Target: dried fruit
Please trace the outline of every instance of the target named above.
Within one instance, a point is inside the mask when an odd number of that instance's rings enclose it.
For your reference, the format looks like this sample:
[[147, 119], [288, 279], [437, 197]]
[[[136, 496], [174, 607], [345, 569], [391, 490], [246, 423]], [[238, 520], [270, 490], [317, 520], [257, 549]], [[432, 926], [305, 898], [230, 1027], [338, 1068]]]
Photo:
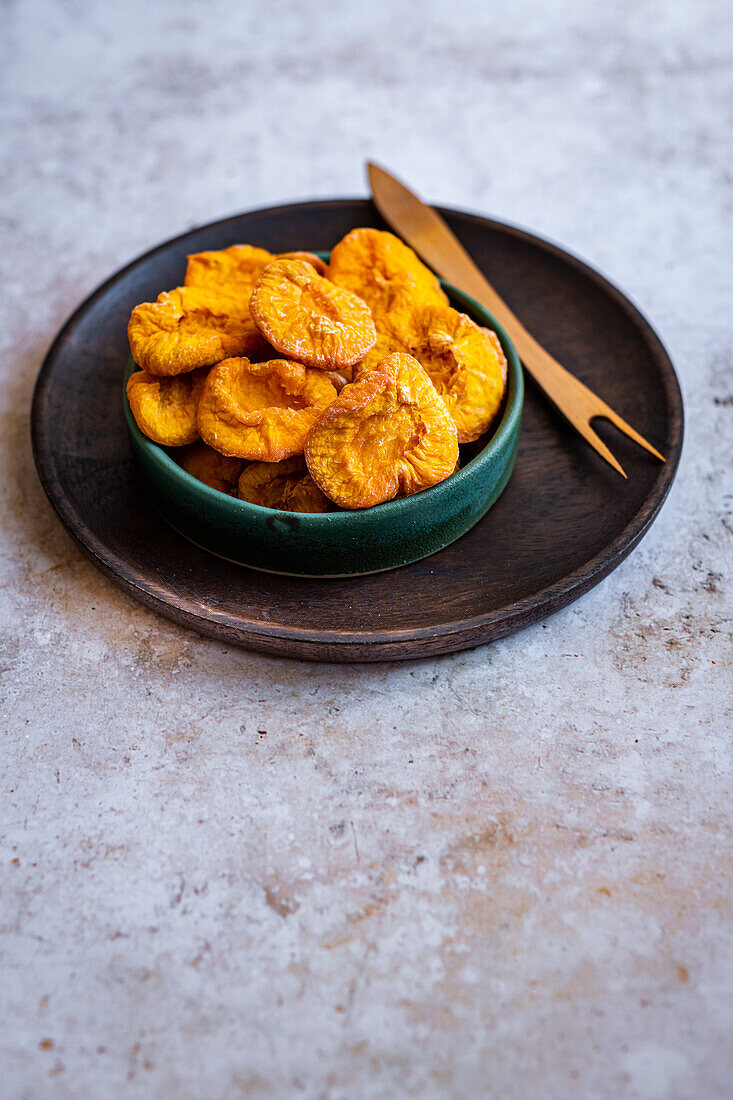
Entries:
[[127, 329], [134, 358], [142, 368], [128, 382], [130, 405], [142, 431], [161, 445], [186, 447], [179, 460], [183, 468], [210, 487], [277, 510], [319, 512], [336, 505], [361, 509], [429, 487], [458, 471], [458, 445], [476, 443], [497, 415], [505, 391], [507, 365], [497, 336], [452, 308], [435, 275], [398, 237], [365, 227], [351, 232], [334, 247], [328, 267], [313, 253], [299, 251], [277, 254], [247, 244], [190, 255], [184, 285], [134, 309]]
[[239, 479], [238, 494], [240, 499], [266, 507], [284, 511], [307, 513], [320, 513], [332, 510], [333, 506], [320, 490], [309, 473], [302, 456], [296, 456], [279, 462], [252, 462], [244, 471]]
[[475, 324], [469, 317], [447, 306], [429, 306], [416, 309], [406, 307], [393, 310], [378, 320], [378, 342], [358, 369], [360, 374], [373, 367], [379, 355], [398, 350], [414, 356], [420, 363], [443, 398], [457, 426], [459, 444], [468, 443], [478, 438], [486, 431], [501, 405], [506, 381], [506, 359], [496, 334]]
[[223, 454], [247, 459], [274, 462], [302, 453], [308, 431], [320, 414], [337, 397], [335, 388], [323, 373], [286, 360], [275, 360], [254, 364], [246, 358], [228, 358], [209, 371], [199, 405], [198, 416], [199, 431], [204, 441]]
[[245, 464], [241, 459], [222, 455], [200, 440], [186, 449], [181, 455], [175, 457], [183, 469], [197, 479], [212, 488], [229, 495], [235, 493], [239, 477]]
[[377, 341], [359, 364], [353, 370], [353, 380], [357, 382], [362, 375], [375, 369], [380, 362], [389, 355], [398, 352], [411, 353], [409, 349], [410, 339], [413, 330], [412, 321], [413, 310], [408, 301], [403, 307], [395, 309], [375, 319], [377, 331]]
[[342, 388], [353, 380], [353, 368], [344, 368], [340, 371], [323, 371], [324, 375], [331, 381], [338, 393]]
[[360, 361], [376, 340], [376, 331], [369, 309], [361, 299], [317, 274], [314, 268], [301, 260], [281, 260], [274, 262], [263, 270], [250, 300], [250, 313], [262, 335], [280, 352], [309, 366], [336, 370], [351, 366]]
[[276, 259], [287, 258], [297, 259], [309, 263], [321, 275], [325, 274], [327, 264], [312, 252], [302, 251], [274, 254], [265, 249], [249, 245], [234, 245], [220, 250], [201, 252], [187, 256], [187, 268], [184, 282], [186, 286], [197, 286], [214, 290], [220, 293], [248, 299], [262, 269]]
[[495, 332], [482, 326], [479, 330], [486, 335], [493, 346], [499, 360], [499, 367], [502, 383], [503, 391], [506, 391], [508, 374], [508, 364], [502, 347], [499, 338]]
[[323, 260], [312, 252], [304, 251], [296, 251], [278, 254], [276, 259], [293, 259], [302, 261], [307, 263], [313, 267], [319, 275], [324, 276], [327, 270], [327, 265]]
[[328, 277], [335, 283], [350, 290], [367, 302], [375, 318], [408, 301], [414, 304], [447, 304], [448, 300], [433, 272], [422, 263], [414, 252], [397, 237], [390, 233], [369, 228], [358, 228], [346, 235], [333, 249], [328, 268]]
[[365, 508], [390, 500], [399, 493], [409, 495], [442, 481], [454, 471], [458, 457], [457, 431], [444, 403], [419, 363], [409, 355], [396, 353], [382, 360], [374, 370], [362, 373], [358, 381], [344, 388], [336, 400], [323, 412], [310, 431], [305, 445], [305, 455], [308, 468], [318, 486], [335, 503], [345, 508]]
[[253, 288], [263, 268], [275, 258], [269, 251], [249, 245], [234, 245], [221, 250], [209, 251], [189, 255], [185, 279], [185, 286], [198, 286], [231, 295], [249, 291]]
[[230, 356], [245, 355], [259, 356], [267, 347], [240, 303], [204, 288], [188, 286], [160, 294], [155, 303], [142, 303], [133, 309], [128, 326], [128, 336], [133, 357], [138, 366], [157, 375], [176, 375], [216, 363]]
[[149, 438], [161, 445], [174, 447], [187, 445], [198, 439], [197, 410], [207, 374], [207, 370], [199, 370], [176, 377], [159, 377], [142, 370], [133, 373], [128, 380], [126, 390], [131, 411], [140, 430]]

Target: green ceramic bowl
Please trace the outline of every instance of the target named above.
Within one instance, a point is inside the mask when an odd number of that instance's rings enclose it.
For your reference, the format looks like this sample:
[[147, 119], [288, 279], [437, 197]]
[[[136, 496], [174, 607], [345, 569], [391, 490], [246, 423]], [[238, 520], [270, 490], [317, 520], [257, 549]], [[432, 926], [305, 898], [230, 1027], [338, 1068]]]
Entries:
[[[522, 370], [515, 350], [504, 331], [488, 312], [455, 287], [442, 283], [453, 304], [498, 335], [508, 362], [508, 393], [499, 425], [476, 455], [446, 481], [410, 497], [398, 499], [361, 511], [340, 511], [322, 514], [302, 514], [277, 511], [239, 500], [212, 489], [185, 472], [162, 447], [149, 440], [138, 429], [124, 394], [124, 407], [134, 455], [153, 506], [181, 535], [215, 555], [260, 570], [288, 575], [334, 577], [363, 574], [393, 569], [433, 554], [466, 533], [493, 505], [509, 481], [515, 462], [524, 394]], [[136, 367], [130, 359], [124, 383]]]

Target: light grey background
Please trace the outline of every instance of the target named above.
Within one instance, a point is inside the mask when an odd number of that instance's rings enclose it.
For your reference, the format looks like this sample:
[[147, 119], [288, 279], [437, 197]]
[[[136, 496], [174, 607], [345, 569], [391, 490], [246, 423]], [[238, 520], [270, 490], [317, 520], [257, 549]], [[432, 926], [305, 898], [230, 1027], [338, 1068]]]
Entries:
[[[731, 956], [731, 449], [730, 25], [721, 0], [430, 2], [19, 2], [2, 4], [2, 201], [0, 659], [3, 725], [0, 807], [3, 1097], [290, 1097], [712, 1098], [730, 1095], [733, 964]], [[46, 502], [31, 464], [27, 417], [35, 373], [55, 331], [84, 295], [139, 252], [202, 221], [285, 200], [365, 194], [363, 159], [381, 160], [432, 200], [473, 209], [530, 227], [589, 259], [629, 293], [659, 330], [679, 370], [688, 416], [684, 461], [667, 505], [641, 546], [606, 582], [553, 619], [489, 648], [414, 664], [345, 668], [275, 660], [223, 647], [176, 628], [124, 597], [76, 551]]]

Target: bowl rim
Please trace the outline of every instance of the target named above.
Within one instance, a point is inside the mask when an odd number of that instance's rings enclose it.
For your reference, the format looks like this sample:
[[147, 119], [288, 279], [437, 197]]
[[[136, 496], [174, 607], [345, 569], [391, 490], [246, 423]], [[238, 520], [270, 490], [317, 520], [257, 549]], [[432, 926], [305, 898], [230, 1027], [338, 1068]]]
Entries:
[[[507, 396], [501, 418], [495, 430], [483, 448], [465, 466], [437, 484], [410, 496], [397, 498], [365, 509], [344, 509], [323, 513], [296, 513], [300, 522], [314, 528], [353, 522], [355, 518], [378, 515], [386, 519], [402, 515], [409, 510], [414, 510], [419, 500], [427, 507], [430, 501], [436, 502], [449, 485], [455, 490], [469, 479], [476, 478], [519, 427], [524, 398], [524, 383], [522, 367], [516, 350], [504, 329], [489, 311], [463, 291], [440, 278], [440, 284], [452, 301], [457, 301], [472, 318], [496, 333], [507, 360]], [[167, 475], [180, 483], [181, 489], [221, 507], [231, 507], [233, 515], [258, 519], [272, 516], [273, 509], [220, 492], [186, 472], [160, 444], [155, 443], [141, 432], [131, 411], [126, 390], [127, 382], [132, 373], [141, 370], [130, 355], [123, 376], [123, 406], [128, 428], [136, 443]], [[315, 252], [327, 260], [329, 252]]]

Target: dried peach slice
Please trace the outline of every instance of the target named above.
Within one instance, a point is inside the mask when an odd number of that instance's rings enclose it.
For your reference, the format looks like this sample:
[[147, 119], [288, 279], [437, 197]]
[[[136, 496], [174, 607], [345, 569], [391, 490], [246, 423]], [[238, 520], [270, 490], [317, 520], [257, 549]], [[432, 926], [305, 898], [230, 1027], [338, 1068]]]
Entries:
[[161, 294], [155, 303], [142, 303], [133, 309], [128, 326], [128, 336], [133, 357], [138, 366], [156, 375], [177, 375], [238, 355], [261, 355], [266, 346], [253, 323], [235, 299], [224, 297], [204, 288], [183, 286]]
[[387, 356], [373, 371], [361, 373], [359, 381], [345, 387], [337, 398], [320, 416], [309, 432], [305, 447], [306, 462], [316, 484], [336, 504], [349, 509], [366, 508], [392, 499], [399, 493], [409, 495], [442, 481], [455, 471], [458, 454], [457, 431], [444, 403], [419, 363], [409, 355], [398, 353]]
[[184, 283], [188, 286], [199, 286], [230, 295], [238, 296], [243, 293], [248, 298], [263, 268], [276, 259], [298, 259], [308, 263], [321, 275], [325, 274], [326, 263], [312, 252], [300, 251], [274, 254], [265, 249], [249, 245], [233, 245], [223, 249], [192, 254], [187, 257], [187, 267]]
[[279, 462], [253, 462], [243, 471], [238, 484], [238, 495], [240, 499], [269, 508], [285, 511], [307, 513], [320, 513], [333, 510], [333, 505], [320, 490], [309, 473], [302, 456], [295, 456]]
[[394, 310], [379, 319], [377, 344], [359, 367], [360, 374], [373, 365], [375, 355], [389, 351], [403, 350], [418, 360], [443, 398], [456, 424], [459, 444], [475, 441], [486, 431], [501, 406], [506, 382], [506, 359], [496, 334], [475, 324], [469, 317], [448, 306], [430, 306], [411, 310], [402, 308]]
[[212, 488], [229, 495], [235, 493], [238, 480], [245, 464], [242, 459], [223, 455], [200, 440], [187, 448], [176, 460], [183, 469], [197, 479]]
[[327, 274], [333, 282], [353, 292], [366, 301], [375, 317], [408, 300], [416, 304], [447, 304], [448, 300], [433, 272], [420, 261], [415, 252], [393, 234], [370, 228], [359, 228], [351, 231], [332, 249]]
[[295, 251], [293, 252], [281, 253], [277, 255], [276, 259], [296, 259], [310, 264], [316, 271], [319, 275], [323, 276], [326, 274], [327, 266], [323, 260], [312, 252], [304, 251]]
[[208, 375], [198, 410], [199, 432], [206, 443], [225, 455], [274, 463], [302, 452], [308, 431], [320, 414], [337, 396], [335, 388], [324, 373], [287, 360], [275, 360], [254, 364], [246, 358], [229, 358], [216, 365]]
[[311, 265], [300, 260], [275, 260], [263, 270], [250, 299], [250, 313], [262, 335], [280, 352], [312, 367], [336, 370], [358, 363], [375, 342], [376, 332], [369, 309], [361, 299], [319, 275]]
[[155, 376], [145, 371], [138, 371], [132, 374], [128, 380], [126, 390], [131, 411], [140, 430], [149, 438], [161, 445], [175, 447], [192, 443], [199, 438], [197, 423], [197, 409], [207, 374], [207, 370], [198, 370], [175, 377], [165, 377]]
[[506, 390], [508, 374], [508, 363], [497, 334], [493, 331], [481, 326], [480, 331], [485, 334], [490, 341], [496, 352], [499, 362], [499, 368], [502, 381], [503, 390]]
[[405, 308], [395, 309], [383, 315], [377, 315], [375, 322], [377, 333], [377, 340], [373, 347], [353, 370], [353, 380], [358, 381], [362, 375], [371, 371], [385, 358], [392, 353], [401, 352], [410, 353], [407, 335], [411, 331], [412, 307], [406, 304]]
[[185, 286], [197, 286], [229, 294], [237, 294], [243, 291], [251, 291], [263, 268], [275, 259], [274, 255], [267, 250], [249, 245], [233, 245], [227, 248], [215, 251], [207, 251], [189, 255], [185, 279]]

